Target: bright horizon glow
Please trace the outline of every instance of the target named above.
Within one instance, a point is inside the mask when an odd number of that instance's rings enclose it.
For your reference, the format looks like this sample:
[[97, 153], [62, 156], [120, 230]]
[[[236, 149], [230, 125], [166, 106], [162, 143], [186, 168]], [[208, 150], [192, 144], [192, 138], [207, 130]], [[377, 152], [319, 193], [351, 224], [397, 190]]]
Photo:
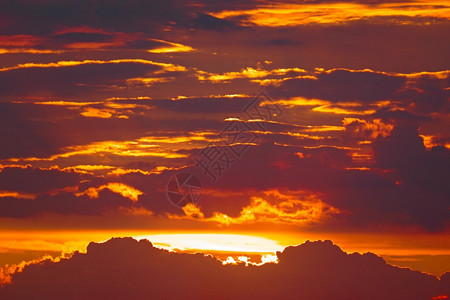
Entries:
[[155, 247], [170, 250], [178, 249], [183, 251], [190, 250], [199, 250], [220, 251], [246, 253], [267, 253], [271, 252], [282, 251], [285, 247], [273, 240], [266, 238], [257, 236], [234, 234], [155, 234], [151, 235], [145, 235], [133, 236], [136, 240], [146, 239], [152, 242]]

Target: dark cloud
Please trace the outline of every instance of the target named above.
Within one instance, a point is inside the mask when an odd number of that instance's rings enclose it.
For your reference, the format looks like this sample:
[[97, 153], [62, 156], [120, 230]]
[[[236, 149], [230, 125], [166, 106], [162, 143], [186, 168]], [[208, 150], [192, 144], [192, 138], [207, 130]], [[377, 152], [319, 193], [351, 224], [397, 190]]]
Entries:
[[445, 274], [442, 282], [432, 276], [417, 272], [387, 265], [383, 259], [373, 254], [347, 254], [330, 241], [320, 242], [308, 242], [299, 246], [286, 248], [282, 253], [277, 253], [279, 263], [260, 266], [230, 265], [224, 266], [213, 257], [200, 254], [178, 254], [156, 249], [146, 240], [136, 241], [130, 238], [110, 240], [102, 244], [90, 243], [85, 254], [76, 253], [71, 258], [55, 263], [49, 261], [28, 266], [22, 272], [14, 274], [11, 285], [7, 285], [0, 289], [0, 294], [7, 299], [39, 298], [54, 299], [60, 298], [69, 299], [91, 298], [106, 299], [116, 298], [139, 299], [145, 297], [175, 299], [211, 298], [220, 299], [297, 299], [302, 296], [311, 299], [344, 299], [353, 298], [376, 299], [426, 299], [450, 292], [444, 284]]
[[27, 193], [41, 193], [61, 189], [65, 187], [77, 185], [81, 179], [80, 174], [73, 172], [67, 172], [56, 170], [48, 170], [34, 169], [30, 167], [24, 169], [22, 168], [8, 168], [1, 169], [0, 176], [0, 189], [2, 190], [17, 191]]
[[[3, 26], [2, 31], [6, 31], [12, 33], [18, 32], [23, 33], [27, 32], [32, 34], [49, 33], [58, 27], [87, 26], [97, 27], [118, 28], [127, 31], [134, 31], [138, 29], [150, 31], [161, 29], [170, 21], [175, 21], [184, 15], [181, 9], [174, 5], [175, 1], [136, 1], [131, 3], [127, 1], [90, 1], [92, 0], [58, 2], [59, 1], [43, 1], [37, 2], [24, 0], [12, 3], [14, 2], [1, 1], [1, 8], [2, 14], [8, 17], [11, 21], [7, 26]], [[38, 22], [39, 26], [32, 26]]]
[[19, 49], [26, 50], [30, 48], [41, 50], [53, 51], [53, 53], [72, 52], [76, 52], [82, 50], [86, 51], [111, 49], [132, 50], [152, 50], [170, 47], [175, 47], [170, 42], [157, 39], [153, 39], [148, 35], [140, 32], [134, 33], [128, 33], [116, 32], [102, 29], [86, 27], [76, 27], [74, 28], [64, 29], [51, 34], [32, 36], [34, 35], [20, 35], [0, 36], [0, 47], [11, 51]]
[[[222, 176], [212, 167], [208, 168], [218, 179], [216, 184], [211, 183], [213, 178], [203, 167], [192, 168], [203, 180], [205, 190], [211, 187], [247, 194], [249, 190], [266, 190], [275, 189], [302, 190], [320, 194], [325, 202], [343, 211], [343, 215], [338, 216], [342, 226], [351, 226], [368, 227], [375, 222], [379, 224], [404, 225], [419, 225], [431, 231], [442, 230], [450, 219], [447, 208], [448, 190], [445, 185], [446, 177], [442, 172], [447, 168], [446, 150], [439, 150], [431, 166], [422, 165], [425, 161], [416, 158], [417, 163], [405, 164], [408, 178], [416, 180], [417, 184], [405, 182], [395, 176], [386, 176], [377, 172], [351, 169], [354, 164], [349, 151], [331, 147], [306, 148], [299, 146], [282, 146], [268, 143], [249, 148], [240, 159], [236, 157], [224, 147], [221, 151], [228, 151], [228, 155], [233, 161], [228, 170], [223, 172]], [[209, 201], [206, 195], [200, 204], [207, 211], [221, 211], [220, 204]], [[398, 153], [398, 156], [387, 156], [394, 162], [408, 160], [408, 153]], [[199, 159], [205, 161], [205, 157], [197, 153]], [[383, 165], [384, 168], [391, 169], [393, 165]], [[377, 152], [375, 158], [380, 159]]]
[[235, 24], [235, 23], [215, 17], [205, 13], [199, 13], [195, 19], [194, 18], [193, 23], [194, 27], [201, 29], [212, 30], [217, 31], [221, 31], [240, 28]]
[[[274, 66], [281, 67], [297, 66], [309, 70], [320, 68], [330, 69], [335, 68], [347, 68], [361, 70], [368, 68], [377, 71], [409, 73], [414, 72], [447, 70], [448, 64], [443, 61], [448, 61], [450, 50], [450, 44], [445, 37], [449, 29], [449, 22], [436, 22], [429, 19], [430, 25], [424, 26], [413, 22], [408, 24], [397, 24], [380, 20], [379, 24], [362, 21], [357, 21], [344, 24], [310, 24], [287, 27], [252, 27], [250, 32], [246, 30], [217, 33], [197, 32], [192, 32], [190, 36], [190, 45], [196, 48], [207, 49], [211, 52], [222, 54], [219, 62], [216, 55], [209, 57], [204, 55], [196, 61], [197, 65], [208, 67], [233, 69], [238, 70], [251, 63], [255, 64], [267, 60], [272, 61]], [[286, 43], [291, 42], [290, 46], [281, 46], [279, 42]], [[269, 43], [272, 39], [276, 43]]]
[[321, 73], [317, 74], [317, 80], [308, 78], [292, 79], [283, 81], [279, 87], [268, 88], [269, 94], [275, 97], [292, 97], [301, 96], [309, 98], [328, 100], [334, 102], [340, 102], [351, 101], [369, 103], [393, 98], [398, 90], [405, 84], [405, 78], [366, 71], [335, 70]]
[[411, 105], [410, 110], [415, 113], [422, 114], [426, 114], [434, 112], [443, 112], [448, 113], [450, 110], [449, 102], [450, 96], [450, 90], [447, 88], [450, 84], [450, 77], [448, 74], [438, 78], [427, 75], [424, 75], [418, 78], [411, 83], [410, 88], [401, 94], [400, 97], [411, 101]]
[[442, 228], [443, 224], [450, 220], [450, 212], [448, 208], [448, 200], [450, 196], [450, 186], [447, 174], [450, 167], [450, 152], [446, 147], [440, 146], [433, 147], [431, 150], [426, 150], [423, 143], [423, 139], [419, 136], [417, 124], [403, 123], [395, 127], [390, 136], [384, 138], [380, 136], [375, 142], [373, 147], [377, 164], [384, 169], [394, 170], [400, 184], [411, 192], [410, 199], [403, 199], [404, 210], [410, 211], [412, 215], [430, 229]]
[[275, 46], [287, 46], [300, 45], [301, 43], [301, 42], [293, 40], [294, 39], [284, 38], [274, 38], [266, 41], [265, 44]]
[[210, 114], [235, 114], [235, 116], [241, 115], [244, 109], [253, 99], [253, 97], [240, 97], [232, 98], [220, 97], [216, 98], [204, 97], [197, 97], [193, 98], [182, 99], [175, 101], [167, 99], [155, 100], [148, 103], [155, 106], [158, 108], [177, 112], [192, 113], [199, 113], [207, 115]]
[[122, 207], [125, 208], [133, 206], [131, 200], [109, 190], [104, 189], [99, 192], [98, 198], [92, 199], [86, 195], [76, 196], [73, 193], [61, 192], [55, 195], [45, 194], [38, 195], [35, 199], [21, 199], [10, 197], [4, 197], [0, 198], [0, 216], [8, 218], [24, 218], [35, 217], [41, 215], [55, 214], [64, 215], [94, 215], [99, 216], [106, 212], [116, 210]]
[[[123, 0], [109, 1], [102, 0], [98, 1], [90, 0], [75, 1], [71, 0], [62, 2], [54, 1], [42, 1], [38, 2], [26, 0], [22, 0], [13, 3], [5, 1], [0, 2], [0, 10], [5, 18], [9, 21], [0, 28], [0, 34], [15, 34], [19, 33], [36, 34], [48, 34], [59, 28], [87, 26], [101, 28], [117, 29], [124, 32], [144, 32], [159, 35], [165, 28], [194, 28], [220, 30], [237, 27], [229, 21], [222, 20], [206, 14], [205, 12], [219, 8], [221, 6], [211, 2], [207, 2], [203, 5], [192, 5], [192, 1], [177, 0], [159, 1], [155, 0], [147, 1], [140, 0], [131, 2]], [[237, 1], [234, 5], [228, 2], [226, 7], [243, 5]], [[40, 26], [32, 26], [38, 22]]]
[[[34, 67], [17, 69], [0, 72], [0, 97], [4, 99], [18, 98], [27, 96], [53, 98], [61, 97], [70, 98], [85, 96], [95, 100], [95, 93], [108, 91], [109, 96], [115, 96], [111, 91], [116, 83], [124, 87], [126, 79], [137, 77], [145, 77], [155, 72], [164, 69], [160, 66], [135, 62], [125, 62], [119, 63], [108, 62], [100, 63], [89, 63], [72, 66], [52, 67]], [[161, 77], [156, 74], [155, 77]]]

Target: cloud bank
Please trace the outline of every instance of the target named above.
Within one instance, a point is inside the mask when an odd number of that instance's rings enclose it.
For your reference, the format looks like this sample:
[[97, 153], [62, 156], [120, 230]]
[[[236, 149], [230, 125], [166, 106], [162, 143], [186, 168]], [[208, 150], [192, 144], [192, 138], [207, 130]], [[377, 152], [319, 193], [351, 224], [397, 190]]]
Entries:
[[276, 299], [428, 299], [449, 294], [449, 272], [442, 276], [440, 280], [436, 277], [408, 269], [403, 269], [386, 264], [383, 259], [371, 253], [361, 254], [347, 254], [330, 241], [307, 242], [301, 245], [286, 248], [283, 252], [278, 252], [278, 264], [270, 263], [261, 266], [225, 265], [211, 256], [200, 254], [188, 254], [172, 253], [155, 248], [148, 240], [137, 241], [131, 238], [114, 238], [104, 243], [90, 243], [86, 254], [76, 253], [69, 259], [64, 259], [59, 262], [48, 261], [28, 266], [20, 273], [15, 274], [12, 278], [12, 283], [0, 289], [1, 299], [86, 299], [90, 298], [103, 299]]

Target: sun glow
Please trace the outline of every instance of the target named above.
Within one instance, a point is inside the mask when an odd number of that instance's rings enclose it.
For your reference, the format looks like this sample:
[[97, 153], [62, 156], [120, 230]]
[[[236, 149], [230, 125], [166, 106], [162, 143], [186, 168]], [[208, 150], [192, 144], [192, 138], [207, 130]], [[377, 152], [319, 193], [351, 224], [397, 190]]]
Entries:
[[281, 251], [285, 248], [277, 242], [267, 238], [255, 236], [235, 234], [154, 234], [152, 235], [146, 235], [134, 236], [135, 239], [149, 239], [157, 247], [173, 250], [176, 249], [184, 251], [191, 250], [224, 251], [228, 252], [251, 253], [272, 253], [277, 251]]

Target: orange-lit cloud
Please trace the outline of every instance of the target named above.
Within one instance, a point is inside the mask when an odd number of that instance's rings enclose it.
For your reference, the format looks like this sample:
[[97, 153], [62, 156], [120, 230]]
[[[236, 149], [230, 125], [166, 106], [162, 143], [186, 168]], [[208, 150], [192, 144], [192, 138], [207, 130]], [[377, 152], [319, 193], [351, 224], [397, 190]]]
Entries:
[[0, 70], [2, 72], [13, 70], [28, 68], [59, 68], [64, 67], [77, 66], [91, 64], [112, 64], [129, 63], [146, 64], [151, 65], [158, 66], [162, 68], [166, 71], [186, 71], [186, 68], [183, 66], [167, 63], [161, 63], [143, 59], [118, 59], [114, 60], [94, 60], [72, 61], [60, 61], [53, 63], [29, 63], [21, 64], [11, 67], [5, 67]]
[[228, 82], [231, 80], [243, 78], [255, 79], [256, 78], [263, 78], [269, 76], [281, 76], [285, 75], [290, 72], [297, 73], [303, 73], [307, 72], [303, 69], [297, 68], [286, 68], [267, 70], [259, 67], [256, 69], [251, 67], [247, 67], [237, 72], [228, 72], [221, 74], [215, 74], [209, 73], [202, 71], [198, 71], [197, 78], [202, 81], [221, 82]]
[[20, 53], [39, 54], [60, 54], [64, 51], [58, 50], [45, 50], [29, 48], [0, 48], [0, 54], [16, 54]]
[[[283, 3], [262, 5], [258, 8], [246, 10], [227, 10], [211, 14], [218, 18], [242, 18], [241, 25], [248, 26], [256, 25], [261, 26], [277, 27], [282, 26], [294, 26], [310, 24], [338, 24], [365, 19], [381, 17], [400, 17], [433, 18], [450, 19], [450, 7], [446, 1], [423, 1], [392, 3], [383, 3], [371, 5], [358, 3], [315, 3], [289, 4]], [[410, 21], [400, 20], [395, 23], [404, 24], [413, 23], [414, 19]]]
[[144, 78], [131, 78], [126, 80], [127, 85], [132, 86], [144, 86], [149, 87], [155, 84], [156, 83], [161, 83], [170, 82], [175, 80], [175, 77], [146, 77]]
[[[34, 102], [34, 104], [41, 105], [61, 106], [87, 106], [96, 104], [100, 104], [102, 102], [80, 102], [62, 101], [40, 101], [38, 102]], [[19, 102], [17, 103], [21, 103], [23, 102]]]
[[345, 104], [340, 104], [338, 105], [342, 107], [339, 107], [331, 105], [325, 105], [312, 108], [312, 111], [324, 113], [342, 114], [345, 115], [370, 115], [376, 112], [377, 111], [373, 109], [361, 110], [356, 110], [351, 108], [356, 106], [354, 105], [350, 105], [346, 106]]
[[36, 36], [30, 35], [15, 35], [7, 36], [4, 35], [0, 36], [0, 48], [5, 47], [31, 47], [36, 45], [42, 42], [42, 38]]
[[153, 157], [176, 158], [182, 158], [187, 157], [185, 154], [177, 153], [178, 146], [172, 149], [162, 146], [165, 144], [174, 144], [191, 141], [207, 141], [208, 139], [201, 132], [199, 136], [185, 137], [145, 137], [129, 141], [110, 141], [96, 142], [85, 145], [71, 146], [63, 149], [62, 153], [56, 154], [49, 157], [35, 157], [13, 158], [8, 159], [9, 161], [16, 162], [20, 160], [31, 162], [32, 161], [53, 161], [60, 158], [67, 158], [79, 155], [104, 154], [110, 153], [110, 154], [129, 157]]
[[103, 118], [111, 118], [114, 112], [116, 111], [112, 110], [102, 109], [98, 109], [90, 107], [88, 107], [80, 114], [84, 116], [84, 117]]
[[129, 199], [133, 201], [133, 202], [137, 202], [139, 199], [138, 197], [143, 194], [143, 192], [125, 184], [116, 182], [112, 182], [105, 185], [100, 186], [97, 188], [93, 187], [88, 189], [81, 193], [78, 193], [77, 196], [86, 195], [87, 195], [91, 198], [97, 198], [99, 197], [98, 192], [104, 189], [108, 189], [123, 196], [124, 197]]
[[167, 46], [163, 46], [155, 49], [148, 50], [149, 53], [164, 53], [183, 52], [189, 52], [194, 50], [192, 47], [177, 43], [170, 42], [159, 40], [154, 40], [165, 44], [167, 44]]
[[24, 193], [13, 191], [6, 191], [0, 190], [0, 198], [5, 197], [12, 197], [20, 199], [31, 199], [29, 200], [35, 199], [37, 195]]
[[42, 263], [40, 262], [46, 261], [59, 262], [61, 258], [62, 257], [55, 257], [48, 255], [46, 255], [38, 259], [26, 261], [22, 261], [22, 262], [17, 264], [7, 265], [3, 267], [0, 266], [0, 287], [7, 285], [5, 284], [10, 284], [12, 283], [11, 279], [13, 275], [22, 272], [24, 268], [30, 265], [37, 264]]
[[375, 139], [380, 135], [384, 137], [388, 136], [394, 128], [394, 125], [386, 122], [384, 122], [380, 119], [375, 119], [371, 121], [354, 118], [344, 118], [342, 122], [348, 136], [361, 138], [368, 139]]
[[273, 197], [278, 199], [276, 203], [272, 203], [262, 197], [252, 197], [249, 205], [242, 208], [240, 215], [237, 217], [231, 217], [225, 214], [217, 212], [211, 217], [207, 218], [198, 206], [190, 203], [183, 208], [186, 217], [181, 217], [173, 215], [168, 216], [174, 219], [180, 218], [184, 218], [200, 220], [207, 222], [212, 222], [227, 226], [233, 224], [242, 224], [261, 223], [265, 222], [286, 224], [303, 225], [318, 223], [335, 214], [340, 214], [339, 210], [328, 205], [323, 202], [315, 195], [299, 193], [291, 193], [284, 194], [276, 190], [265, 192], [266, 197]]

